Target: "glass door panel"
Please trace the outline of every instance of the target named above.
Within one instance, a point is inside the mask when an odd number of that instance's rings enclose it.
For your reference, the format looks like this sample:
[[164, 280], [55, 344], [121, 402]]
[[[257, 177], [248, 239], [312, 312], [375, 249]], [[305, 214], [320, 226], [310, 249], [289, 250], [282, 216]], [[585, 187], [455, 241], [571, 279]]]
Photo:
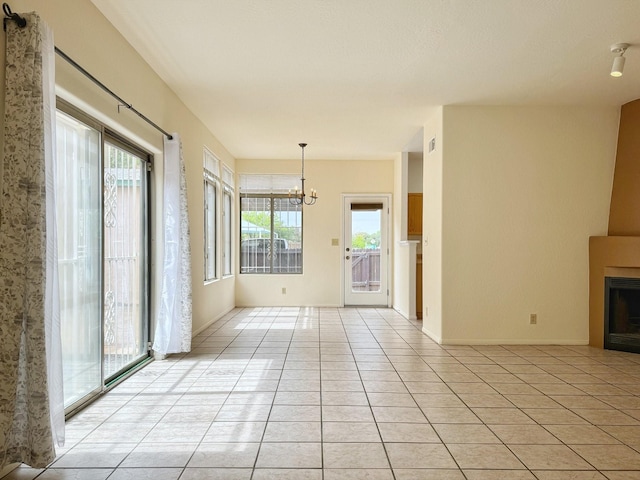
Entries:
[[101, 268], [102, 264], [101, 213], [101, 183], [100, 132], [61, 112], [57, 112], [56, 138], [57, 160], [56, 208], [57, 216], [60, 297], [65, 407], [69, 407], [102, 388]]
[[386, 306], [388, 302], [387, 279], [387, 263], [388, 253], [387, 237], [388, 201], [386, 197], [357, 197], [345, 197], [344, 214], [345, 225], [344, 254], [345, 291], [344, 295], [345, 305], [359, 305]]
[[142, 158], [119, 146], [105, 141], [104, 193], [104, 378], [108, 381], [147, 355], [148, 329], [146, 299], [146, 180], [146, 163]]

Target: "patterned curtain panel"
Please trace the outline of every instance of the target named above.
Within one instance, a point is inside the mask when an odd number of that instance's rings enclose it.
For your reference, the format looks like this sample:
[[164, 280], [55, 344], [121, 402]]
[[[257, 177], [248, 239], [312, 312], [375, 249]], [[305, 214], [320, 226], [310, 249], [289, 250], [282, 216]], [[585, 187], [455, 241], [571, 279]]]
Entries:
[[164, 257], [162, 273], [162, 289], [153, 346], [153, 350], [161, 356], [171, 353], [189, 352], [191, 350], [192, 318], [191, 262], [185, 172], [181, 142], [177, 134], [172, 134], [173, 139], [164, 139], [164, 160], [163, 207]]
[[55, 108], [53, 61], [54, 49], [51, 32], [36, 14], [24, 14], [28, 26], [22, 30], [13, 22], [7, 22], [4, 153], [2, 164], [0, 219], [0, 444], [0, 470], [8, 464], [22, 462], [35, 467], [44, 467], [55, 458], [54, 438], [60, 444], [64, 439], [64, 413], [62, 401], [62, 378], [56, 274], [55, 211], [53, 184], [52, 120]]

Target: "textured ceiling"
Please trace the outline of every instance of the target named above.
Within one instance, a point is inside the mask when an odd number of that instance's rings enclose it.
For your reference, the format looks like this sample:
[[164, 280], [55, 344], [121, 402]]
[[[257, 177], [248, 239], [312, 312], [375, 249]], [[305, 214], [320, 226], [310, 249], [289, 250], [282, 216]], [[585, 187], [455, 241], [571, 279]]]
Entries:
[[[307, 159], [383, 159], [407, 148], [434, 106], [457, 104], [510, 105], [620, 105], [640, 97], [640, 0], [171, 0], [91, 0], [236, 158], [298, 158], [300, 141], [308, 142]], [[608, 75], [612, 62], [611, 43], [630, 42], [624, 76], [616, 80]]]

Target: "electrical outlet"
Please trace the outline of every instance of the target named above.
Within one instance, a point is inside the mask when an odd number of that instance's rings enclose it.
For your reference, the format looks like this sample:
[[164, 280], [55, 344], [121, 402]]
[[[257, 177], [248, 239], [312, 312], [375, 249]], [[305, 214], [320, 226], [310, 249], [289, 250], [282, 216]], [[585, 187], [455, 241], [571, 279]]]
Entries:
[[286, 294], [287, 292], [286, 288], [284, 286], [282, 289], [282, 294]]
[[537, 314], [533, 313], [531, 314], [530, 315], [530, 324], [533, 325], [537, 324]]

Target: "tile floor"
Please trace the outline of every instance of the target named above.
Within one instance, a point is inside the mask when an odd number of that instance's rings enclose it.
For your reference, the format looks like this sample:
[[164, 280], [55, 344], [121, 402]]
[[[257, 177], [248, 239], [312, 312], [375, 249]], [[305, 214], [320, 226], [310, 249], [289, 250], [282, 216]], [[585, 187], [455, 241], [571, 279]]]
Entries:
[[595, 479], [640, 479], [640, 356], [579, 346], [439, 346], [420, 332], [418, 323], [408, 321], [389, 309], [264, 308], [235, 310], [196, 337], [190, 354], [152, 363], [67, 422], [67, 443], [55, 462], [45, 471], [19, 468], [3, 480], [127, 480], [261, 480], [265, 479], [326, 480], [368, 479], [372, 480]]

